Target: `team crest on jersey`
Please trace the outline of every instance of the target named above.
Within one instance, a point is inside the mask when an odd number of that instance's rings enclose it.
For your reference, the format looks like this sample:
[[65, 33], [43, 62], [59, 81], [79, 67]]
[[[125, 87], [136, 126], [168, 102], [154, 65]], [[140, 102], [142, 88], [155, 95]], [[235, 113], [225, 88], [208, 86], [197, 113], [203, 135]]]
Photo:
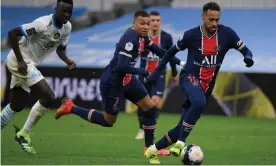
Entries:
[[220, 50], [220, 46], [219, 45], [215, 45], [217, 46], [214, 46], [214, 50], [217, 52], [221, 51]]
[[56, 34], [55, 32], [54, 39], [58, 39], [60, 37], [60, 33], [57, 32]]
[[145, 41], [144, 38], [140, 38], [139, 41], [139, 55], [141, 55], [141, 54], [144, 50]]

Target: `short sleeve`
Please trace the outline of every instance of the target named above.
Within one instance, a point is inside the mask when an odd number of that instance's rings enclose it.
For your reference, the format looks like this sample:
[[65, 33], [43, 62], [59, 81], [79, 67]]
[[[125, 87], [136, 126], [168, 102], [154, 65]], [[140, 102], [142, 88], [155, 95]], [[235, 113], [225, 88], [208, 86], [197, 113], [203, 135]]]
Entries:
[[34, 20], [33, 22], [21, 25], [20, 28], [23, 35], [27, 38], [31, 37], [32, 36], [37, 34], [38, 33], [43, 32], [45, 28], [45, 24], [43, 24], [43, 22], [38, 19]]

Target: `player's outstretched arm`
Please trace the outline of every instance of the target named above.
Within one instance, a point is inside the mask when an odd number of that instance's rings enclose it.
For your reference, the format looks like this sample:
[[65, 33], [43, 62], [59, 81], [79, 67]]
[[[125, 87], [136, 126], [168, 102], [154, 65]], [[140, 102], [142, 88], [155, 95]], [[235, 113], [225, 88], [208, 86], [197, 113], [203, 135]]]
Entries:
[[23, 57], [20, 50], [18, 42], [18, 38], [19, 36], [23, 36], [23, 33], [20, 27], [15, 27], [17, 28], [11, 29], [8, 33], [8, 43], [12, 48], [14, 52], [18, 62], [18, 71], [22, 74], [26, 75], [27, 73], [27, 65], [23, 58]]
[[56, 52], [60, 59], [65, 62], [68, 66], [69, 70], [71, 70], [75, 68], [76, 66], [75, 62], [72, 60], [68, 58], [67, 54], [66, 47], [64, 47], [60, 45], [56, 50]]
[[155, 54], [160, 58], [163, 58], [165, 53], [166, 53], [166, 50], [160, 47], [154, 43], [152, 42], [150, 42], [149, 46], [148, 44], [148, 49]]
[[239, 51], [243, 54], [244, 58], [244, 62], [246, 63], [246, 67], [250, 67], [254, 65], [254, 62], [252, 58], [253, 58], [253, 55], [250, 49], [245, 46]]
[[231, 48], [233, 48], [239, 51], [243, 54], [244, 58], [244, 62], [246, 63], [246, 67], [250, 67], [253, 66], [254, 62], [252, 58], [253, 58], [253, 54], [252, 53], [247, 47], [245, 44], [240, 38], [234, 30], [229, 27], [225, 28], [227, 29], [230, 37], [230, 42]]
[[180, 64], [180, 60], [177, 58], [173, 56], [175, 56], [178, 51], [179, 53], [179, 51], [176, 46], [172, 46], [165, 54], [158, 66], [157, 69], [159, 70], [163, 70], [161, 69], [165, 68], [166, 64], [170, 61], [173, 60], [176, 64]]
[[[165, 54], [165, 55], [157, 67], [150, 75], [147, 79], [148, 84], [149, 83], [152, 83], [156, 81], [156, 80], [160, 74], [160, 70], [161, 72], [163, 68], [164, 69], [167, 63], [172, 60], [176, 53], [179, 51], [176, 46], [174, 46], [170, 48]], [[176, 63], [180, 63], [178, 58], [174, 58], [176, 61]]]
[[[118, 55], [117, 71], [118, 70], [120, 72], [131, 74], [138, 75], [136, 74], [141, 74], [142, 76], [146, 77], [150, 74], [149, 73], [147, 70], [140, 68], [131, 67], [129, 64], [130, 60], [131, 62], [131, 57], [128, 57], [132, 55], [122, 52], [120, 52], [122, 53]], [[126, 55], [123, 55], [124, 54]]]

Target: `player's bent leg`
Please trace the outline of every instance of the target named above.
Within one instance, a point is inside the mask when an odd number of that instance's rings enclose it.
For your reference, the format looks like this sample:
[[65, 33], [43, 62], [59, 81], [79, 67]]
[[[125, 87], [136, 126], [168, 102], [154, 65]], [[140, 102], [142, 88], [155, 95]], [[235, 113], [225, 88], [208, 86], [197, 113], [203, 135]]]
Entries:
[[44, 114], [49, 110], [49, 106], [51, 102], [55, 99], [55, 97], [54, 93], [46, 81], [43, 77], [44, 76], [39, 76], [36, 80], [36, 82], [30, 82], [31, 86], [30, 89], [36, 93], [38, 93], [39, 99], [34, 105], [31, 110], [25, 123], [23, 127], [20, 131], [16, 132], [16, 136], [15, 137], [16, 141], [20, 144], [23, 150], [31, 154], [36, 154], [36, 152], [31, 142], [30, 135], [32, 129]]
[[153, 95], [151, 98], [153, 102], [154, 102], [156, 106], [158, 111], [157, 111], [156, 115], [156, 119], [160, 118], [159, 117], [160, 111], [160, 103], [162, 99], [161, 97], [157, 95]]
[[1, 115], [1, 129], [2, 129], [8, 124], [11, 119], [12, 121], [12, 119], [16, 112], [19, 112], [23, 110], [28, 98], [29, 94], [29, 93], [24, 90], [20, 87], [15, 87], [11, 89], [10, 90], [10, 96], [11, 102], [2, 110]]
[[[150, 147], [154, 142], [154, 133], [156, 126], [156, 115], [157, 109], [155, 106], [155, 105], [148, 95], [147, 95], [135, 104], [139, 107], [144, 111], [143, 114], [143, 127], [145, 134], [145, 145], [146, 147]], [[152, 151], [148, 148], [147, 148], [144, 153], [145, 157], [149, 160], [151, 164], [160, 164], [158, 157], [157, 158], [158, 153], [157, 152], [159, 151]]]
[[[77, 115], [83, 119], [88, 121], [89, 122], [100, 125], [104, 127], [111, 127], [115, 124], [117, 117], [117, 112], [114, 114], [112, 114], [106, 111], [105, 112], [101, 112], [93, 109], [86, 109], [75, 105], [72, 100], [68, 99], [64, 99], [63, 102], [63, 103], [57, 111], [55, 117], [57, 119], [59, 119], [61, 116], [70, 114], [71, 113]], [[110, 102], [112, 102], [114, 107], [114, 103], [112, 99], [112, 101], [107, 100], [106, 103], [107, 104]], [[105, 107], [108, 108], [110, 107]]]
[[197, 80], [198, 79], [192, 79], [193, 82], [189, 82], [192, 81], [187, 77], [190, 77], [190, 75], [183, 74], [180, 78], [180, 84], [183, 90], [186, 94], [190, 102], [190, 106], [183, 120], [183, 121], [178, 140], [174, 146], [170, 150], [170, 151], [173, 155], [178, 156], [180, 155], [181, 151], [184, 147], [186, 139], [189, 135], [197, 121], [200, 117], [206, 105], [206, 99], [205, 94], [201, 86]]
[[[151, 146], [149, 148], [151, 152], [157, 151], [160, 152], [160, 150], [169, 146], [176, 142], [179, 136], [180, 130], [182, 126], [182, 123], [188, 108], [189, 108], [189, 105], [185, 104], [187, 105], [183, 106], [184, 109], [183, 110], [182, 115], [177, 125], [172, 129], [165, 134], [158, 142]], [[166, 155], [170, 155], [170, 151], [168, 154], [166, 152]], [[148, 153], [150, 153], [149, 151]]]
[[143, 113], [143, 127], [145, 134], [145, 146], [148, 147], [153, 144], [154, 138], [154, 131], [156, 127], [156, 116], [157, 110], [154, 103], [153, 102], [147, 94], [146, 96], [136, 103], [137, 106], [141, 108], [144, 112]]
[[165, 134], [160, 140], [155, 143], [156, 149], [159, 150], [167, 147], [171, 145], [176, 142], [179, 137], [181, 126], [182, 128], [182, 124], [185, 114], [184, 110], [182, 113], [182, 115], [178, 124], [173, 128], [166, 133]]
[[33, 92], [38, 93], [39, 100], [35, 103], [30, 112], [26, 122], [25, 123], [23, 127], [24, 132], [29, 133], [33, 130], [32, 129], [40, 119], [49, 109], [50, 104], [52, 103], [55, 98], [54, 92], [52, 90], [44, 78], [42, 78], [42, 79], [30, 87]]

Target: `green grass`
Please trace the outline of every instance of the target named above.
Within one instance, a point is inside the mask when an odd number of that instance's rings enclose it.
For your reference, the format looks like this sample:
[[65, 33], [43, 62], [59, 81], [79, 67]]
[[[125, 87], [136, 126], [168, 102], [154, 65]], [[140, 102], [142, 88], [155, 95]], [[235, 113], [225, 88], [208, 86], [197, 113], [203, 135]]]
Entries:
[[[12, 124], [16, 124], [22, 126], [28, 114], [27, 110], [16, 115], [12, 122], [2, 131], [1, 139], [2, 157], [1, 164], [11, 164], [15, 165], [32, 164], [40, 165], [45, 164], [51, 165], [60, 164], [74, 164], [78, 165], [83, 164], [89, 165], [94, 164], [114, 164], [118, 165], [125, 164], [137, 165], [148, 164], [148, 162], [143, 156], [143, 141], [138, 141], [134, 139], [137, 129], [137, 123], [135, 114], [120, 114], [116, 124], [113, 128], [103, 128], [87, 122], [74, 115], [64, 117], [59, 120], [54, 120], [54, 112], [48, 112], [33, 130], [32, 139], [34, 145], [37, 151], [37, 155], [29, 155], [21, 150], [20, 146], [14, 141], [14, 132]], [[204, 152], [205, 156], [204, 164], [240, 164], [244, 165], [249, 164], [276, 164], [276, 120], [239, 117], [234, 118], [215, 116], [203, 116], [195, 127], [187, 141], [188, 144], [194, 143], [200, 145]], [[161, 138], [166, 131], [175, 125], [179, 118], [179, 115], [161, 114], [157, 128], [156, 137]], [[171, 156], [160, 157], [161, 163], [167, 165], [180, 164], [180, 159]]]

